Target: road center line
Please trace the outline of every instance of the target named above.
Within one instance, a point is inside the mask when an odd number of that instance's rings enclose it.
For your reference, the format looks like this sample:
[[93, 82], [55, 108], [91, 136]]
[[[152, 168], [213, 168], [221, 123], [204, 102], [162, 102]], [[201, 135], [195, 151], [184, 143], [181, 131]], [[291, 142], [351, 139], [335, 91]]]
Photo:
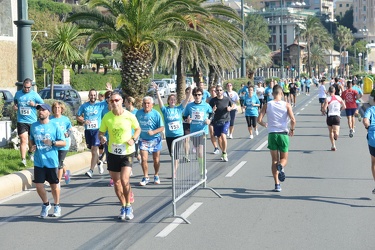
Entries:
[[262, 143], [259, 147], [254, 150], [256, 151], [260, 151], [264, 146], [268, 144], [268, 140], [266, 140], [266, 141]]
[[[154, 237], [161, 237], [163, 238], [167, 236], [184, 221], [178, 217]], [[188, 208], [185, 212], [180, 215], [185, 218], [186, 218], [193, 213], [196, 209], [204, 203], [201, 202], [196, 202]]]
[[241, 161], [238, 165], [229, 172], [225, 177], [231, 177], [241, 168], [248, 162], [246, 161]]

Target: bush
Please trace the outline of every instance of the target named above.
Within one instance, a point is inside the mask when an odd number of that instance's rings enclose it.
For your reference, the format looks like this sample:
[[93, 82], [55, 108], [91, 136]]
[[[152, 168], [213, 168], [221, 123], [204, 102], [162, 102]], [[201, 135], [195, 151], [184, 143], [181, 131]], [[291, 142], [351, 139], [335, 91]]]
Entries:
[[83, 71], [86, 73], [79, 74], [75, 74], [71, 75], [71, 84], [73, 88], [79, 91], [87, 91], [93, 88], [99, 90], [105, 89], [105, 86], [107, 82], [111, 83], [114, 89], [115, 88], [121, 83], [121, 76], [120, 71], [116, 71], [108, 72], [106, 75], [93, 73], [91, 72]]
[[[0, 121], [3, 117], [3, 112], [4, 104], [5, 104], [3, 99], [0, 99]], [[8, 106], [13, 106], [11, 105], [10, 105]]]

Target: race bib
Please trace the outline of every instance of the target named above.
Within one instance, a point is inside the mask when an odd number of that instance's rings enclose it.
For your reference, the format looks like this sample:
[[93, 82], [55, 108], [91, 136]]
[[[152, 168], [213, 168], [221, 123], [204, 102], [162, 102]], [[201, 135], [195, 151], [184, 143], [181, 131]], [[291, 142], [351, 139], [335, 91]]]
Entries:
[[126, 147], [126, 145], [124, 144], [116, 144], [112, 143], [112, 148], [111, 146], [112, 152], [110, 153], [117, 155], [125, 155]]
[[192, 120], [199, 121], [203, 121], [204, 119], [204, 112], [194, 111], [192, 113]]
[[180, 123], [179, 121], [176, 121], [168, 123], [169, 130], [172, 131], [178, 130], [180, 127]]
[[86, 128], [89, 129], [98, 129], [98, 120], [91, 120], [89, 124], [86, 125]]
[[26, 115], [27, 116], [31, 114], [31, 108], [29, 107], [21, 107], [20, 110], [20, 114], [22, 115]]

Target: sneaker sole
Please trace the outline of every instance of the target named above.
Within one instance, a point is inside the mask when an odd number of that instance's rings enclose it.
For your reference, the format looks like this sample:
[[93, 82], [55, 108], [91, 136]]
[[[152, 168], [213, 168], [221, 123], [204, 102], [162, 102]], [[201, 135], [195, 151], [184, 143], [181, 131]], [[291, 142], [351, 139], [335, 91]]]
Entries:
[[286, 173], [282, 172], [282, 165], [280, 164], [277, 165], [277, 170], [279, 171], [278, 178], [280, 181], [281, 182], [283, 182], [285, 179], [285, 174]]
[[129, 215], [125, 216], [125, 220], [132, 220], [134, 217], [133, 213], [132, 215]]
[[88, 175], [90, 174], [85, 173], [86, 176], [90, 178], [92, 178], [92, 176]]

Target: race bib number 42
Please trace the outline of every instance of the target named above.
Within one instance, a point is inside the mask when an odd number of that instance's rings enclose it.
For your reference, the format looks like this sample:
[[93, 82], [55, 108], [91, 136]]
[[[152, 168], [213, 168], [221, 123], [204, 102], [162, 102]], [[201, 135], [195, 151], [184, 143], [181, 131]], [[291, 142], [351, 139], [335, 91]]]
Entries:
[[20, 114], [23, 115], [30, 115], [31, 113], [31, 108], [29, 107], [21, 107], [20, 110]]
[[112, 144], [112, 153], [118, 155], [125, 155], [126, 145], [124, 144]]

